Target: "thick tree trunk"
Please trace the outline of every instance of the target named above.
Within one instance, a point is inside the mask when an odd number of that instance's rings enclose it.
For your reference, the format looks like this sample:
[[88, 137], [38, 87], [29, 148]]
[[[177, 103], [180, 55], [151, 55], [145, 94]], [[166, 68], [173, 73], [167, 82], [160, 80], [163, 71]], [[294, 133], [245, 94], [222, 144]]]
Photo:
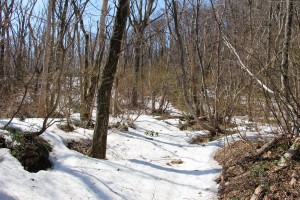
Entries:
[[119, 76], [117, 73], [116, 75], [114, 87], [114, 92], [113, 107], [113, 116], [115, 116], [115, 117], [119, 114], [121, 113], [121, 109], [118, 103], [119, 103]]
[[103, 72], [101, 85], [98, 90], [97, 111], [96, 123], [94, 132], [93, 141], [91, 152], [91, 156], [95, 158], [106, 159], [107, 132], [109, 117], [109, 110], [110, 106], [111, 94], [113, 83], [117, 68], [118, 61], [121, 49], [121, 45], [126, 27], [127, 18], [129, 13], [129, 0], [119, 0], [119, 3], [114, 26], [113, 33], [110, 44], [108, 59]]

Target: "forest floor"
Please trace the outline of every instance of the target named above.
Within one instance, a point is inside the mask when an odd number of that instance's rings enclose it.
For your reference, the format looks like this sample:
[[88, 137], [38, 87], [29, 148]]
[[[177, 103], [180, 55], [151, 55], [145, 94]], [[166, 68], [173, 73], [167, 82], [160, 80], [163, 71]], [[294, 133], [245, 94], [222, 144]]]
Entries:
[[[82, 144], [89, 146], [92, 138], [93, 131], [77, 127], [72, 132], [66, 132], [58, 128], [60, 124], [56, 123], [41, 135], [53, 147], [49, 157], [53, 165], [50, 169], [32, 173], [25, 170], [17, 159], [11, 155], [11, 150], [4, 148], [0, 148], [0, 200], [22, 199], [56, 199], [64, 200], [69, 199], [142, 199], [201, 199], [205, 200], [218, 199], [219, 185], [216, 181], [220, 175], [222, 168], [214, 158], [218, 150], [217, 160], [225, 166], [223, 159], [236, 154], [225, 155], [221, 149], [226, 144], [239, 144], [241, 139], [265, 141], [274, 136], [270, 133], [276, 132], [276, 128], [261, 124], [253, 124], [244, 117], [236, 117], [234, 123], [238, 125], [230, 130], [236, 134], [220, 138], [214, 141], [198, 144], [189, 143], [195, 138], [208, 133], [204, 131], [182, 131], [178, 128], [180, 123], [178, 118], [164, 119], [147, 115], [141, 115], [135, 122], [135, 127], [123, 132], [113, 127], [109, 130], [107, 156], [107, 160], [102, 160], [91, 158], [72, 149], [79, 149], [83, 152]], [[42, 119], [26, 119], [22, 122], [15, 118], [10, 127], [23, 131], [35, 131], [41, 128]], [[221, 187], [220, 194], [223, 199], [229, 199], [222, 192], [227, 190]], [[109, 123], [114, 124], [121, 120], [113, 117]], [[2, 127], [8, 120], [2, 119], [0, 123]], [[2, 131], [2, 135], [8, 137], [9, 133]], [[251, 196], [252, 187], [247, 194]], [[72, 118], [78, 118], [77, 114]]]
[[[265, 153], [260, 156], [256, 157], [257, 151], [259, 149], [265, 144], [263, 141], [254, 140], [250, 141], [244, 140], [237, 141], [219, 150], [216, 154], [215, 158], [221, 163], [223, 168], [221, 177], [219, 179], [220, 186], [219, 191], [219, 199], [250, 199], [251, 196], [255, 200], [263, 199], [266, 200], [296, 200], [300, 199], [300, 182], [299, 178], [300, 166], [300, 151], [294, 157], [287, 166], [278, 168], [278, 164], [282, 156], [291, 146], [290, 137], [284, 137], [277, 140]], [[243, 161], [244, 161], [237, 164], [237, 161]]]

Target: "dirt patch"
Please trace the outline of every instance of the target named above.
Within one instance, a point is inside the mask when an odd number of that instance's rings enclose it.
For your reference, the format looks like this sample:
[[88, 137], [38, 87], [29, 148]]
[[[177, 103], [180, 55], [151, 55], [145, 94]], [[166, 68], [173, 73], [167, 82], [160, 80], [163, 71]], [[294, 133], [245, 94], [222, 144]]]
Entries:
[[72, 124], [66, 123], [62, 123], [56, 126], [58, 127], [58, 128], [66, 132], [71, 132], [75, 130], [75, 128]]
[[194, 136], [189, 139], [188, 142], [190, 144], [194, 144], [203, 145], [208, 142], [214, 141], [224, 137], [225, 135], [228, 136], [232, 135], [238, 132], [236, 131], [226, 131], [223, 133], [217, 133], [216, 135], [212, 136], [208, 134], [204, 135], [201, 134], [197, 135]]
[[72, 141], [67, 141], [67, 147], [72, 150], [74, 150], [85, 155], [89, 155], [91, 146], [92, 146], [92, 140], [88, 139], [83, 140], [78, 141], [70, 140]]
[[84, 128], [89, 130], [93, 130], [95, 126], [95, 122], [93, 121], [86, 121], [76, 120], [72, 120], [72, 123], [74, 126]]
[[[255, 191], [259, 193], [256, 199], [262, 199], [266, 200], [271, 199], [300, 199], [300, 164], [299, 160], [300, 154], [296, 155], [294, 159], [290, 162], [288, 166], [279, 170], [274, 170], [277, 168], [280, 158], [284, 154], [291, 144], [290, 139], [285, 137], [284, 137], [261, 156], [255, 158], [256, 150], [260, 149], [264, 142], [254, 141], [238, 141], [218, 151], [215, 158], [223, 167], [222, 176], [216, 180], [220, 184], [219, 193], [219, 199], [250, 199], [253, 195]], [[244, 161], [236, 164], [240, 160]], [[246, 158], [254, 158], [252, 159], [244, 159]]]
[[124, 132], [128, 131], [129, 128], [128, 125], [124, 124], [126, 123], [120, 122], [115, 122], [117, 123], [110, 124], [108, 125], [108, 129], [114, 128], [122, 132]]
[[171, 162], [166, 163], [166, 165], [170, 165], [169, 166], [177, 164], [183, 164], [183, 161], [180, 159], [175, 159], [173, 160], [169, 161]]
[[211, 136], [207, 135], [197, 135], [195, 136], [188, 140], [190, 141], [187, 141], [191, 144], [201, 144], [209, 142], [213, 140], [213, 138]]

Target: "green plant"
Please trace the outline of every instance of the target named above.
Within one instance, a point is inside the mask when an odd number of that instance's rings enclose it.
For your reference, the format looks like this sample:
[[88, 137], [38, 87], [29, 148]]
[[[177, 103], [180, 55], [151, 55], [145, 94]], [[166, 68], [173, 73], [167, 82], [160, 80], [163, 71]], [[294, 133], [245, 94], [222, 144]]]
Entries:
[[26, 118], [24, 115], [21, 115], [19, 119], [20, 121], [24, 122]]
[[239, 200], [241, 198], [235, 197], [230, 197], [229, 200]]
[[177, 127], [181, 130], [181, 129], [183, 125], [182, 121], [180, 120], [179, 119]]
[[41, 138], [37, 137], [33, 137], [31, 138], [25, 138], [17, 145], [12, 149], [11, 153], [14, 157], [18, 159], [24, 168], [26, 170], [30, 172], [37, 172], [40, 170], [44, 170], [50, 168], [52, 165], [48, 158], [49, 157], [49, 153], [52, 149], [51, 145], [46, 141]]
[[7, 127], [6, 129], [10, 134], [12, 138], [12, 140], [17, 142], [19, 143], [23, 141], [24, 139], [24, 134], [20, 131], [16, 129], [11, 127]]
[[145, 135], [153, 137], [156, 137], [160, 134], [157, 132], [151, 131], [147, 131], [146, 130]]
[[254, 167], [250, 168], [250, 172], [254, 175], [258, 177], [259, 176], [263, 176], [266, 170], [263, 164], [261, 163], [257, 164], [259, 165], [253, 166]]
[[277, 151], [282, 152], [284, 151], [284, 147], [280, 146], [278, 146], [277, 149]]
[[193, 118], [192, 114], [188, 113], [185, 115], [184, 116], [184, 117], [187, 121], [194, 120], [194, 116]]

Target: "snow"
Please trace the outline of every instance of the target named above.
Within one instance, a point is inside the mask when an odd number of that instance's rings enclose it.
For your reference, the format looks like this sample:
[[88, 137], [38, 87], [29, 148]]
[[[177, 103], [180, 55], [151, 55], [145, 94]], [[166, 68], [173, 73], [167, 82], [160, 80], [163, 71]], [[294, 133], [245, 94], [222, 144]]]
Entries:
[[[54, 147], [49, 158], [54, 165], [50, 170], [31, 173], [25, 171], [18, 161], [11, 155], [9, 149], [0, 149], [0, 200], [21, 199], [49, 200], [110, 199], [146, 200], [155, 199], [171, 200], [188, 199], [217, 199], [218, 185], [214, 180], [219, 176], [221, 168], [213, 157], [215, 153], [224, 143], [223, 138], [203, 145], [192, 145], [186, 141], [198, 134], [207, 134], [202, 131], [193, 132], [189, 131], [180, 131], [177, 127], [178, 119], [159, 120], [152, 116], [142, 115], [135, 121], [136, 129], [129, 128], [128, 132], [120, 132], [115, 129], [109, 130], [107, 156], [107, 160], [94, 159], [67, 148], [66, 141], [73, 140], [91, 139], [93, 131], [80, 128], [68, 133], [57, 128], [57, 124], [52, 126], [41, 136], [48, 141]], [[42, 123], [42, 119], [26, 119], [24, 123], [14, 118], [11, 125], [15, 128], [28, 131], [36, 130]], [[151, 131], [157, 132], [158, 136], [151, 139], [144, 132]], [[175, 160], [183, 160], [182, 164], [171, 163]], [[8, 120], [1, 120], [2, 127]]]

